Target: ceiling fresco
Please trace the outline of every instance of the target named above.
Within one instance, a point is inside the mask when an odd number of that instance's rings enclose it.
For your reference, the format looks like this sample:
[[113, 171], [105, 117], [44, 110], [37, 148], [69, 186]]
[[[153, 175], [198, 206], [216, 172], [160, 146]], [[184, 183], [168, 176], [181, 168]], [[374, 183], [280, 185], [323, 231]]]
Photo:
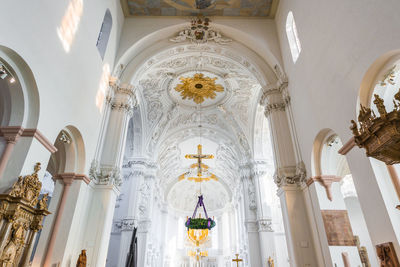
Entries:
[[209, 16], [222, 16], [245, 17], [256, 17], [273, 18], [275, 14], [278, 2], [278, 0], [121, 0], [125, 15], [126, 17], [133, 16], [194, 16], [198, 15]]

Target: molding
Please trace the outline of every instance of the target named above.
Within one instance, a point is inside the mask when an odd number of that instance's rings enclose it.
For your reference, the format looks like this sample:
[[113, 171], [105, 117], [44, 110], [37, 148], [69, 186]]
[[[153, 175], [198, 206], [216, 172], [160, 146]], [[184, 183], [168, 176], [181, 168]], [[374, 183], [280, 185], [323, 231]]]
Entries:
[[46, 149], [52, 153], [54, 153], [58, 150], [57, 149], [38, 129], [24, 129], [24, 130], [21, 136], [33, 137], [37, 139]]
[[56, 180], [58, 179], [63, 181], [64, 184], [73, 184], [71, 183], [75, 180], [80, 180], [84, 182], [88, 185], [90, 182], [90, 178], [83, 174], [69, 173], [62, 173], [60, 174], [59, 174], [54, 177], [52, 177]]
[[319, 182], [319, 184], [325, 188], [327, 196], [327, 198], [331, 201], [333, 200], [332, 189], [331, 191], [331, 186], [333, 182], [340, 182], [343, 178], [343, 177], [332, 175], [320, 175], [316, 176], [309, 178], [306, 183], [308, 187], [309, 186], [315, 181]]
[[348, 140], [342, 147], [343, 148], [339, 149], [338, 153], [342, 155], [345, 155], [353, 149], [356, 145], [354, 136]]
[[32, 129], [24, 129], [23, 127], [19, 126], [8, 126], [4, 127], [0, 127], [0, 136], [4, 137], [7, 141], [8, 143], [11, 142], [17, 143], [19, 136], [24, 137], [33, 137], [37, 139], [49, 152], [54, 153], [58, 150], [57, 149], [38, 129], [30, 128]]
[[22, 134], [24, 129], [22, 127], [18, 126], [8, 126], [6, 127], [0, 127], [0, 135], [6, 139], [7, 143], [10, 143], [15, 144], [18, 140], [19, 138]]

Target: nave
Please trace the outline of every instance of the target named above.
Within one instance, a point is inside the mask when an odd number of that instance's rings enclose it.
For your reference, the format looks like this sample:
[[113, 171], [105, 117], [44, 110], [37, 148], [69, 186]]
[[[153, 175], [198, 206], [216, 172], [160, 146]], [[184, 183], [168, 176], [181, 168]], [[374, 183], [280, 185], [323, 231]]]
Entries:
[[0, 36], [0, 266], [11, 267], [33, 266], [162, 267], [347, 267], [400, 266], [398, 255], [400, 251], [400, 206], [399, 149], [400, 114], [399, 15], [400, 3], [391, 0], [384, 4], [369, 0], [356, 0], [346, 3], [332, 3], [310, 0], [306, 3], [286, 0], [187, 0], [183, 1], [169, 0], [74, 0], [19, 2], [4, 0], [0, 6], [3, 30]]

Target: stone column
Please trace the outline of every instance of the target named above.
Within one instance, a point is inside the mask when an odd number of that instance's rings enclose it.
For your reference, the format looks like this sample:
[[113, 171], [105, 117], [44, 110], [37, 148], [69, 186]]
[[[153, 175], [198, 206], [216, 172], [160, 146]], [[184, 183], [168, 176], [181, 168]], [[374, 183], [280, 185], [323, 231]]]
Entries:
[[50, 267], [53, 253], [53, 251], [60, 224], [64, 210], [65, 205], [67, 201], [69, 190], [74, 179], [75, 173], [70, 173], [72, 174], [62, 174], [64, 175], [59, 177], [62, 179], [64, 186], [59, 206], [55, 219], [52, 231], [51, 232], [50, 239], [48, 244], [43, 266], [46, 267]]
[[262, 266], [261, 255], [260, 240], [258, 231], [257, 210], [257, 201], [256, 188], [254, 183], [253, 170], [253, 165], [249, 163], [241, 166], [240, 168], [241, 176], [242, 181], [244, 190], [245, 220], [246, 231], [248, 239], [250, 262], [249, 266]]
[[253, 177], [254, 181], [256, 195], [257, 211], [257, 222], [260, 244], [260, 248], [261, 262], [264, 263], [271, 257], [276, 261], [275, 254], [276, 256], [275, 241], [274, 232], [272, 228], [272, 223], [271, 212], [268, 206], [264, 206], [262, 201], [263, 195], [261, 179], [265, 179], [265, 175], [267, 174], [266, 166], [267, 167], [266, 163], [260, 162], [254, 165]]
[[110, 250], [109, 253], [119, 253], [119, 261], [117, 266], [124, 266], [125, 264], [127, 254], [130, 246], [132, 235], [133, 225], [137, 226], [139, 209], [139, 198], [143, 195], [139, 192], [143, 192], [144, 188], [140, 187], [145, 178], [146, 174], [149, 170], [154, 169], [155, 165], [144, 159], [136, 158], [130, 161], [124, 166], [124, 170], [128, 171], [127, 175], [125, 176], [127, 187], [124, 186], [124, 197], [120, 206], [118, 214], [114, 214], [114, 221], [121, 224], [123, 226], [128, 224], [132, 226], [132, 227], [126, 227], [121, 228], [119, 252]]
[[305, 186], [306, 171], [299, 152], [295, 133], [295, 129], [290, 108], [290, 98], [286, 90], [288, 83], [284, 80], [279, 82], [274, 86], [269, 86], [263, 89], [263, 93], [260, 102], [265, 108], [265, 114], [269, 121], [274, 154], [275, 168], [274, 180], [278, 187], [278, 195], [280, 198], [285, 228], [286, 238], [292, 267], [300, 267], [317, 266], [317, 261], [312, 238], [312, 232], [307, 214], [307, 205], [303, 190]]
[[10, 126], [12, 127], [1, 127], [0, 132], [1, 130], [1, 135], [3, 136], [6, 141], [6, 146], [0, 159], [0, 178], [2, 177], [10, 157], [16, 143], [19, 138], [23, 132], [23, 128], [21, 127], [14, 127]]
[[[147, 266], [148, 261], [146, 257], [146, 254], [150, 237], [150, 232], [152, 224], [152, 220], [151, 222], [153, 212], [152, 211], [153, 207], [154, 195], [154, 184], [155, 176], [153, 171], [152, 173], [150, 169], [146, 174], [140, 182], [139, 189], [137, 193], [138, 197], [136, 208], [136, 212], [138, 223], [138, 266]], [[155, 171], [155, 169], [152, 170]]]
[[129, 119], [132, 115], [132, 110], [136, 104], [136, 99], [132, 85], [121, 85], [113, 78], [111, 80], [104, 110], [104, 115], [95, 157], [90, 170], [90, 177], [92, 180], [93, 196], [90, 210], [91, 214], [88, 224], [85, 239], [88, 246], [88, 261], [91, 266], [105, 266], [116, 200], [119, 193], [119, 187], [122, 182], [120, 175], [124, 147]]

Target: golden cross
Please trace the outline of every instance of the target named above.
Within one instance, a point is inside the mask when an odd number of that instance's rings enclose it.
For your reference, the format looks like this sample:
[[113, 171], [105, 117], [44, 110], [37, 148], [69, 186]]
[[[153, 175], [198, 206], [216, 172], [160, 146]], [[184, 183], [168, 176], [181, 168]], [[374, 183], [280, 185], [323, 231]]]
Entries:
[[239, 267], [239, 262], [242, 262], [243, 260], [244, 259], [239, 259], [239, 254], [234, 254], [236, 255], [236, 259], [232, 259], [232, 262], [236, 262], [237, 263], [237, 267]]
[[[213, 159], [214, 157], [215, 156], [211, 155], [202, 154], [202, 145], [199, 144], [198, 147], [198, 153], [196, 154], [189, 154], [185, 155], [185, 158], [190, 159], [197, 159], [197, 163], [198, 171], [197, 176], [200, 177], [202, 176], [202, 170], [203, 168], [207, 169], [209, 167], [201, 162], [204, 159]], [[208, 167], [205, 167], [206, 166]]]

